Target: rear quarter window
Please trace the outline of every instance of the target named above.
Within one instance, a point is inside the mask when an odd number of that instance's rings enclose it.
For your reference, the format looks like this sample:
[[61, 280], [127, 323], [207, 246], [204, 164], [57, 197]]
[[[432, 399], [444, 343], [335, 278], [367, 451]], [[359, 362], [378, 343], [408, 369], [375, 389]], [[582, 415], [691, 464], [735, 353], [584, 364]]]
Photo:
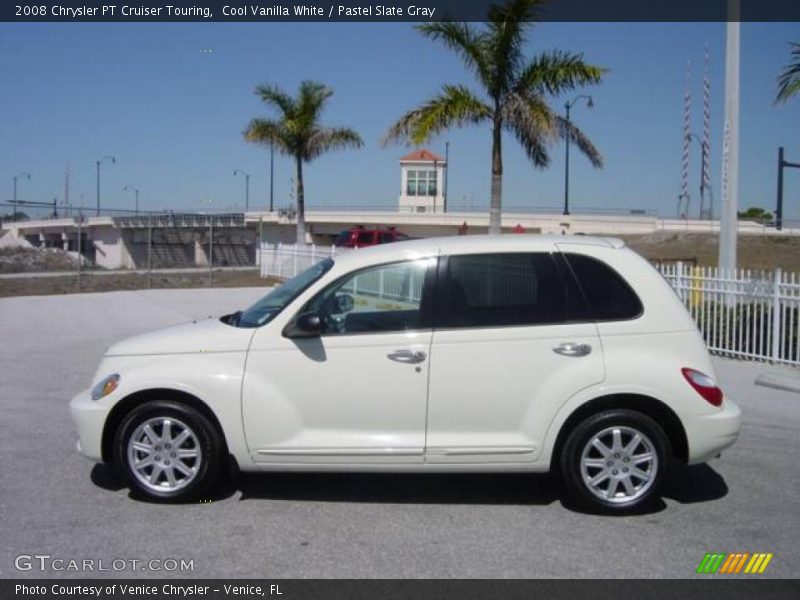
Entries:
[[643, 313], [643, 307], [639, 298], [627, 281], [605, 262], [586, 255], [565, 253], [564, 256], [579, 284], [586, 298], [588, 305], [588, 312], [587, 316], [591, 319], [601, 321], [635, 319]]

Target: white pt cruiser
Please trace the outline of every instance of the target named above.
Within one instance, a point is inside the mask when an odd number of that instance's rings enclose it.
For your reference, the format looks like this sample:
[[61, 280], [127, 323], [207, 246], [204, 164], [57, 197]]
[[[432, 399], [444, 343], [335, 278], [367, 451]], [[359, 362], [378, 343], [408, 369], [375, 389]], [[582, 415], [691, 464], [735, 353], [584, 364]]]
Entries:
[[83, 456], [115, 465], [136, 492], [157, 500], [183, 500], [200, 495], [230, 466], [246, 471], [560, 472], [570, 496], [588, 508], [611, 512], [629, 510], [657, 497], [670, 458], [692, 464], [710, 460], [735, 441], [740, 429], [740, 409], [717, 387], [710, 358], [696, 327], [669, 285], [645, 260], [615, 239], [509, 235], [456, 237], [410, 241], [348, 252], [318, 263], [272, 291], [248, 309], [216, 319], [193, 322], [130, 338], [109, 348], [90, 387], [70, 402]]

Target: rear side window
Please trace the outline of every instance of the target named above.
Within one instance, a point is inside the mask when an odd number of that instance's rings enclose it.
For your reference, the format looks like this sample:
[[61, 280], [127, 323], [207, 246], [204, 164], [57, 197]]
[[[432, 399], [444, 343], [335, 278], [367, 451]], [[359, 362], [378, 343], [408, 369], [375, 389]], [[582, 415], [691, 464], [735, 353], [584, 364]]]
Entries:
[[564, 255], [586, 297], [588, 304], [588, 318], [600, 321], [633, 319], [642, 314], [643, 308], [640, 300], [628, 283], [612, 267], [597, 259], [585, 255], [568, 253]]
[[559, 273], [554, 260], [549, 253], [465, 255], [449, 256], [447, 264], [447, 272], [442, 289], [443, 296], [437, 321], [444, 327], [483, 327], [544, 324], [564, 322], [575, 293], [569, 289]]

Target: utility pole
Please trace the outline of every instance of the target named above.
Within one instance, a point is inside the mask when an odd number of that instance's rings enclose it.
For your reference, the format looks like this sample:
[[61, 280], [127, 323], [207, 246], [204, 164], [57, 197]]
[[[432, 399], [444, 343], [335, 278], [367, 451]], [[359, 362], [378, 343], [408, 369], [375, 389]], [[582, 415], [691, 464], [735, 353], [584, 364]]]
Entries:
[[718, 266], [723, 273], [729, 273], [735, 269], [737, 264], [738, 204], [738, 143], [739, 97], [740, 43], [739, 0], [729, 0], [726, 39], [725, 112], [722, 174], [722, 191]]

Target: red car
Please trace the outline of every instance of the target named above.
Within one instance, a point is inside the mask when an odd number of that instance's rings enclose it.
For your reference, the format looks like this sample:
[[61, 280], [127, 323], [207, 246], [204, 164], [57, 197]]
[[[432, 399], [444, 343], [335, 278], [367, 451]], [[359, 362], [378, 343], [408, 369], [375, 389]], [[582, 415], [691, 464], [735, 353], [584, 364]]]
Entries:
[[410, 239], [408, 235], [398, 232], [395, 228], [391, 227], [384, 229], [369, 229], [358, 226], [343, 231], [339, 233], [334, 241], [334, 245], [338, 247], [353, 248], [365, 247], [388, 243]]

